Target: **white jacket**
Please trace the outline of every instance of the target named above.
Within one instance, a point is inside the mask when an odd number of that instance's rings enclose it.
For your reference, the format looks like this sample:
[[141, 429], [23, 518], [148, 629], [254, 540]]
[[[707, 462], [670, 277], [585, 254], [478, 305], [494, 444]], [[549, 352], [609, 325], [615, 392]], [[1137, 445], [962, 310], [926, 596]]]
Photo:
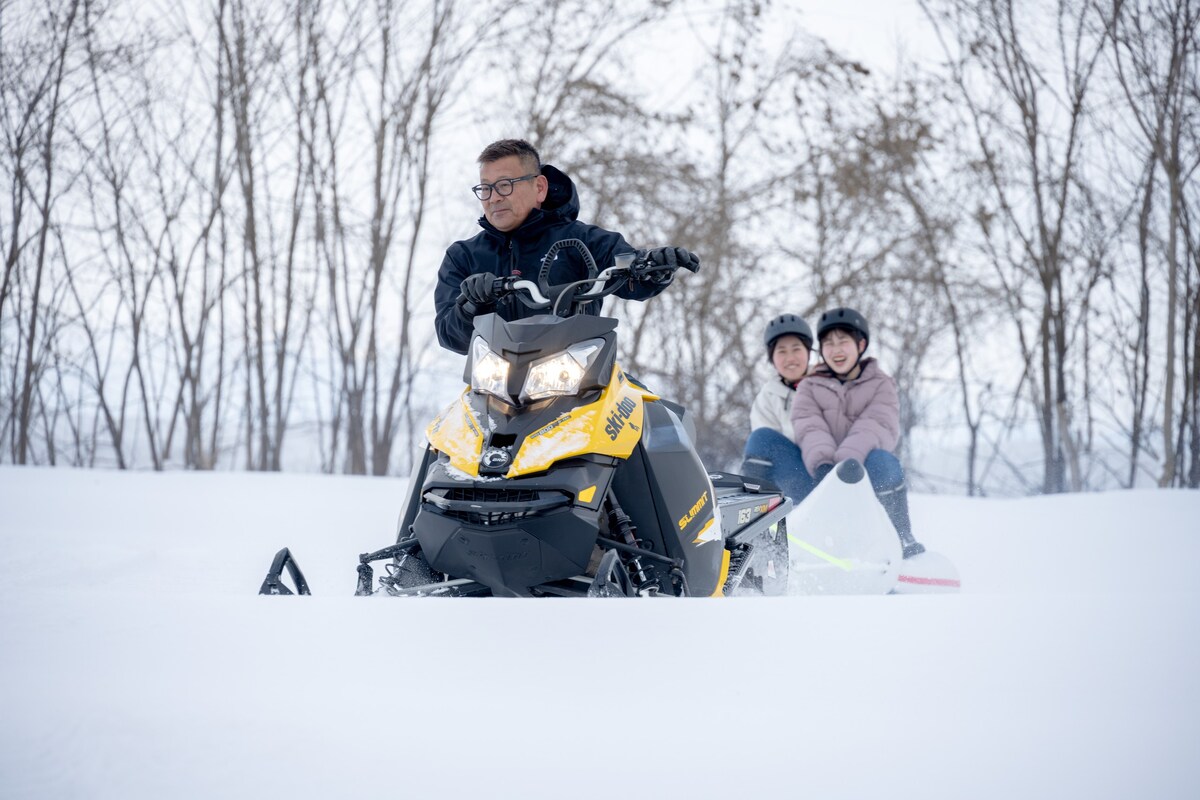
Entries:
[[761, 388], [752, 405], [750, 416], [751, 430], [762, 428], [772, 428], [785, 436], [790, 440], [795, 441], [795, 432], [790, 416], [792, 401], [795, 396], [795, 390], [789, 387], [776, 375]]

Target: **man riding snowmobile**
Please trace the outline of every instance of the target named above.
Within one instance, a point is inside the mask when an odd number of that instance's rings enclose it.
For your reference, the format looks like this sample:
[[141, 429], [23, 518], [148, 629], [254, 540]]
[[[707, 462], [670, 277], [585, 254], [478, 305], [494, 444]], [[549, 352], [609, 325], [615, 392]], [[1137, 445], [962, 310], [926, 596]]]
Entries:
[[[585, 245], [576, 239], [556, 242], [543, 259], [537, 283], [513, 277], [497, 278], [489, 289], [496, 297], [514, 297], [542, 314], [507, 322], [495, 313], [475, 316], [464, 377], [469, 386], [426, 428], [427, 445], [415, 464], [395, 544], [360, 556], [358, 594], [544, 596], [716, 596], [745, 592], [779, 594], [786, 592], [788, 559], [785, 517], [792, 504], [771, 485], [706, 472], [694, 448], [695, 429], [684, 409], [655, 395], [623, 372], [616, 360], [616, 319], [587, 315], [585, 308], [633, 281], [669, 284], [678, 265], [695, 271], [697, 262], [660, 264], [633, 253], [618, 255], [616, 264], [600, 272]], [[588, 278], [552, 288], [546, 281], [559, 252], [569, 248], [586, 262]], [[281, 572], [294, 566], [287, 551], [281, 551], [261, 592], [282, 593]], [[387, 562], [376, 588], [372, 562]]]

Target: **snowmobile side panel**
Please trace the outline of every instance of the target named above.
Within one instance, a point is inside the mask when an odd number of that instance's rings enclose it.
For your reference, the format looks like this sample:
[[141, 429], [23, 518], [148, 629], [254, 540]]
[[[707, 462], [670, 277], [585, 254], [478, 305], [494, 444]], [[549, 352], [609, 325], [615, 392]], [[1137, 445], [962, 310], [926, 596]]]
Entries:
[[634, 457], [619, 470], [613, 484], [618, 498], [638, 527], [638, 537], [653, 543], [655, 551], [682, 560], [689, 592], [694, 596], [710, 596], [724, 584], [721, 578], [725, 557], [720, 526], [715, 515], [715, 494], [707, 473], [696, 453], [686, 426], [663, 402], [646, 403], [645, 432]]
[[717, 501], [721, 516], [721, 525], [726, 539], [735, 538], [749, 539], [756, 531], [773, 524], [787, 515], [792, 509], [790, 500], [779, 496], [745, 492], [734, 492], [718, 489]]
[[420, 500], [429, 466], [437, 459], [437, 454], [429, 445], [425, 445], [415, 459], [413, 468], [405, 494], [405, 498], [397, 528], [396, 542], [402, 541], [412, 536], [411, 528], [420, 504]]

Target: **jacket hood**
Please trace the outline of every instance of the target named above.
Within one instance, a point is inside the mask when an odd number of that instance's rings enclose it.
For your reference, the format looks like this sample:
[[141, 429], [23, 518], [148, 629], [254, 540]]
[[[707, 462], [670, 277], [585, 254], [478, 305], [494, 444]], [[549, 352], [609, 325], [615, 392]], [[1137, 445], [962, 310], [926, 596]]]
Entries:
[[519, 227], [507, 234], [498, 230], [483, 216], [479, 216], [478, 223], [489, 234], [502, 237], [509, 235], [524, 237], [532, 233], [539, 233], [546, 227], [556, 223], [573, 221], [577, 219], [580, 208], [579, 196], [572, 180], [568, 175], [552, 165], [544, 164], [540, 173], [547, 178], [549, 186], [546, 198], [541, 207], [533, 209]]
[[547, 197], [541, 209], [543, 213], [556, 215], [565, 220], [576, 220], [580, 209], [580, 202], [576, 188], [571, 178], [553, 165], [543, 165], [541, 172], [548, 179], [549, 187]]

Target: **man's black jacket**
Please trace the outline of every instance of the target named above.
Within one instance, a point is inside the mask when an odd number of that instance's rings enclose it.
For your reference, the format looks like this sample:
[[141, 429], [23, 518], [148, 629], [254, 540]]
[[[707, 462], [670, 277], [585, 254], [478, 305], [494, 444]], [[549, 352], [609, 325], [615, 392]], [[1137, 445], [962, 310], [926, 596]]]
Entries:
[[[614, 254], [634, 251], [620, 234], [578, 221], [579, 201], [573, 181], [564, 173], [551, 165], [544, 165], [541, 172], [549, 181], [549, 191], [541, 209], [535, 208], [518, 228], [508, 233], [501, 232], [483, 217], [478, 220], [483, 231], [470, 239], [457, 241], [448, 248], [439, 271], [435, 294], [436, 330], [441, 346], [465, 355], [474, 324], [457, 305], [461, 282], [470, 274], [489, 272], [501, 277], [516, 275], [536, 282], [542, 257], [554, 242], [573, 238], [582, 240], [591, 252], [600, 270], [612, 265]], [[582, 258], [572, 247], [559, 252], [548, 277], [550, 287], [587, 278], [587, 270]], [[500, 300], [494, 310], [504, 319], [510, 321], [548, 312], [531, 310], [512, 295]], [[647, 283], [633, 283], [616, 292], [618, 296], [629, 299], [645, 300], [661, 292], [664, 286]], [[599, 314], [600, 302], [593, 302], [588, 309], [589, 313]]]

